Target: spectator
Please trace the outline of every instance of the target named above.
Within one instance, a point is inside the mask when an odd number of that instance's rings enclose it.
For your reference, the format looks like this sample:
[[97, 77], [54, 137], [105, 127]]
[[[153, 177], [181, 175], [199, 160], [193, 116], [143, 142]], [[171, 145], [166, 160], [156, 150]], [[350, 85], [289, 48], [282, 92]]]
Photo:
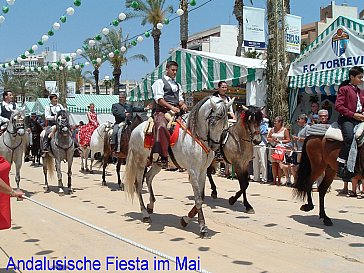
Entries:
[[318, 119], [319, 117], [318, 122], [320, 124], [329, 124], [328, 118], [329, 120], [329, 114], [327, 110], [326, 109], [322, 109], [318, 111]]
[[[260, 126], [260, 133], [262, 138], [262, 142], [258, 145], [253, 146], [253, 163], [254, 181], [265, 183], [267, 183], [267, 155], [266, 151], [267, 139], [269, 123], [269, 119], [267, 118], [263, 118], [263, 119]], [[262, 176], [262, 178], [260, 178], [260, 173]]]
[[317, 124], [318, 122], [319, 116], [318, 118], [319, 104], [316, 102], [312, 102], [311, 107], [311, 111], [308, 115], [308, 119], [307, 122], [309, 125], [313, 124]]

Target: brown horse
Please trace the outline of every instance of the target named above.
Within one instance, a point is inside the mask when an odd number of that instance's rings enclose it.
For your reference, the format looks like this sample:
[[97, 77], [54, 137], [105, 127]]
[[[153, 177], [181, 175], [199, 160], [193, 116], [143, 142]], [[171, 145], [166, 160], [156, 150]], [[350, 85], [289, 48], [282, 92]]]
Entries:
[[[295, 196], [303, 200], [307, 197], [307, 204], [302, 205], [300, 209], [303, 211], [307, 212], [313, 209], [314, 207], [311, 194], [313, 182], [319, 178], [324, 172], [324, 177], [318, 188], [319, 194], [319, 213], [320, 219], [323, 218], [324, 225], [329, 226], [333, 225], [332, 221], [325, 213], [324, 201], [325, 195], [327, 191], [334, 179], [338, 168], [338, 162], [336, 161], [342, 145], [342, 142], [328, 140], [322, 136], [309, 136], [305, 141], [302, 150], [302, 156], [294, 186], [295, 187], [294, 192]], [[364, 159], [363, 148], [358, 148], [358, 158], [355, 168], [355, 173], [362, 173], [363, 167], [361, 163]]]
[[[124, 186], [121, 181], [120, 174], [120, 170], [121, 164], [125, 165], [127, 155], [130, 136], [133, 129], [143, 122], [143, 119], [139, 115], [135, 115], [130, 124], [126, 126], [120, 140], [120, 152], [116, 153], [118, 159], [116, 169], [118, 180], [118, 184], [121, 190], [124, 190]], [[110, 138], [109, 134], [105, 134], [104, 143], [104, 152], [102, 161], [103, 165], [102, 184], [104, 186], [106, 186], [106, 178], [105, 180], [106, 172], [106, 168], [108, 164], [113, 151], [112, 151], [110, 143]]]

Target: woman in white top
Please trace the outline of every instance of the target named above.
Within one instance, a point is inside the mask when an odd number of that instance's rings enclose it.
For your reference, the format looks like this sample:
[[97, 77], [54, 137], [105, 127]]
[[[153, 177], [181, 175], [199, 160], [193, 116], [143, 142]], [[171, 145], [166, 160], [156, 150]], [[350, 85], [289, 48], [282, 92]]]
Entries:
[[[277, 116], [274, 121], [274, 126], [270, 131], [267, 138], [268, 143], [270, 143], [272, 147], [274, 147], [278, 144], [286, 144], [290, 142], [290, 139], [289, 130], [283, 126], [283, 119], [281, 116]], [[281, 183], [281, 172], [279, 167], [279, 163], [277, 160], [270, 158], [270, 159], [272, 163], [273, 180], [273, 184], [278, 185], [282, 184]]]
[[[232, 99], [226, 95], [226, 93], [228, 89], [227, 87], [227, 83], [224, 81], [220, 81], [218, 84], [218, 91], [216, 91], [213, 95], [220, 98], [221, 99], [225, 102], [227, 103], [228, 102]], [[230, 119], [236, 120], [235, 114], [234, 113], [233, 108], [231, 105], [229, 109], [228, 115]]]

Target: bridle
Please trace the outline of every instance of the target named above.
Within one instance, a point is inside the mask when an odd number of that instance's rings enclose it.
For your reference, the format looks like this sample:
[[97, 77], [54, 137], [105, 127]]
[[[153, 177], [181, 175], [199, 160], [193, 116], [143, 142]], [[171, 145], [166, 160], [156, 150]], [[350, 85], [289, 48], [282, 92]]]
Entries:
[[11, 132], [9, 129], [10, 126], [7, 126], [7, 130], [6, 130], [11, 136], [15, 137], [17, 135], [21, 136], [18, 131], [21, 129], [25, 129], [24, 118], [20, 115], [22, 114], [17, 114], [11, 119], [11, 123], [13, 131]]

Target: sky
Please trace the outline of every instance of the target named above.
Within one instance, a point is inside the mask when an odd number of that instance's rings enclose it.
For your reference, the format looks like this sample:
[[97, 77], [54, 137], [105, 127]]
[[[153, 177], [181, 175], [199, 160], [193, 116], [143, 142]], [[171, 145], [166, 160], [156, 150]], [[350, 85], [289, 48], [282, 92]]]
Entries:
[[[34, 44], [51, 29], [54, 22], [59, 22], [60, 16], [64, 15], [67, 8], [73, 6], [73, 0], [16, 0], [7, 14], [2, 14], [6, 18], [4, 23], [0, 25], [0, 62], [11, 60], [22, 54]], [[126, 12], [125, 0], [81, 0], [81, 7], [75, 7], [75, 15], [67, 17], [67, 21], [44, 45], [37, 50], [38, 54], [47, 47], [52, 50], [68, 53], [73, 52], [82, 47], [84, 40], [101, 33], [102, 28], [109, 27], [112, 20], [117, 18], [119, 12]], [[233, 11], [234, 0], [197, 0], [197, 6], [207, 3], [189, 14], [189, 35], [224, 24], [237, 24]], [[154, 67], [153, 41], [150, 37], [128, 51], [128, 57], [137, 54], [144, 54], [150, 62], [132, 61], [122, 68], [122, 80], [139, 80], [152, 71]], [[324, 7], [331, 3], [331, 0], [291, 0], [291, 14], [302, 16], [302, 24], [314, 22], [319, 20], [320, 7]], [[168, 57], [170, 50], [179, 46], [179, 20], [178, 18], [163, 27], [160, 43], [160, 50], [161, 62]], [[152, 27], [147, 25], [141, 27], [139, 18], [134, 18], [120, 23], [124, 36], [132, 37], [143, 33]], [[359, 11], [364, 10], [364, 0], [336, 0], [336, 4], [339, 5], [345, 2], [350, 6], [357, 6]], [[102, 79], [107, 75], [112, 77], [111, 63], [105, 62], [100, 70]], [[254, 7], [265, 8], [266, 0], [253, 0]], [[166, 0], [166, 3], [178, 8], [179, 0]], [[6, 5], [6, 0], [0, 0], [0, 5]], [[92, 66], [86, 66], [83, 70], [92, 70]], [[250, 1], [245, 0], [245, 4], [250, 6]], [[170, 18], [176, 17], [173, 14]]]

